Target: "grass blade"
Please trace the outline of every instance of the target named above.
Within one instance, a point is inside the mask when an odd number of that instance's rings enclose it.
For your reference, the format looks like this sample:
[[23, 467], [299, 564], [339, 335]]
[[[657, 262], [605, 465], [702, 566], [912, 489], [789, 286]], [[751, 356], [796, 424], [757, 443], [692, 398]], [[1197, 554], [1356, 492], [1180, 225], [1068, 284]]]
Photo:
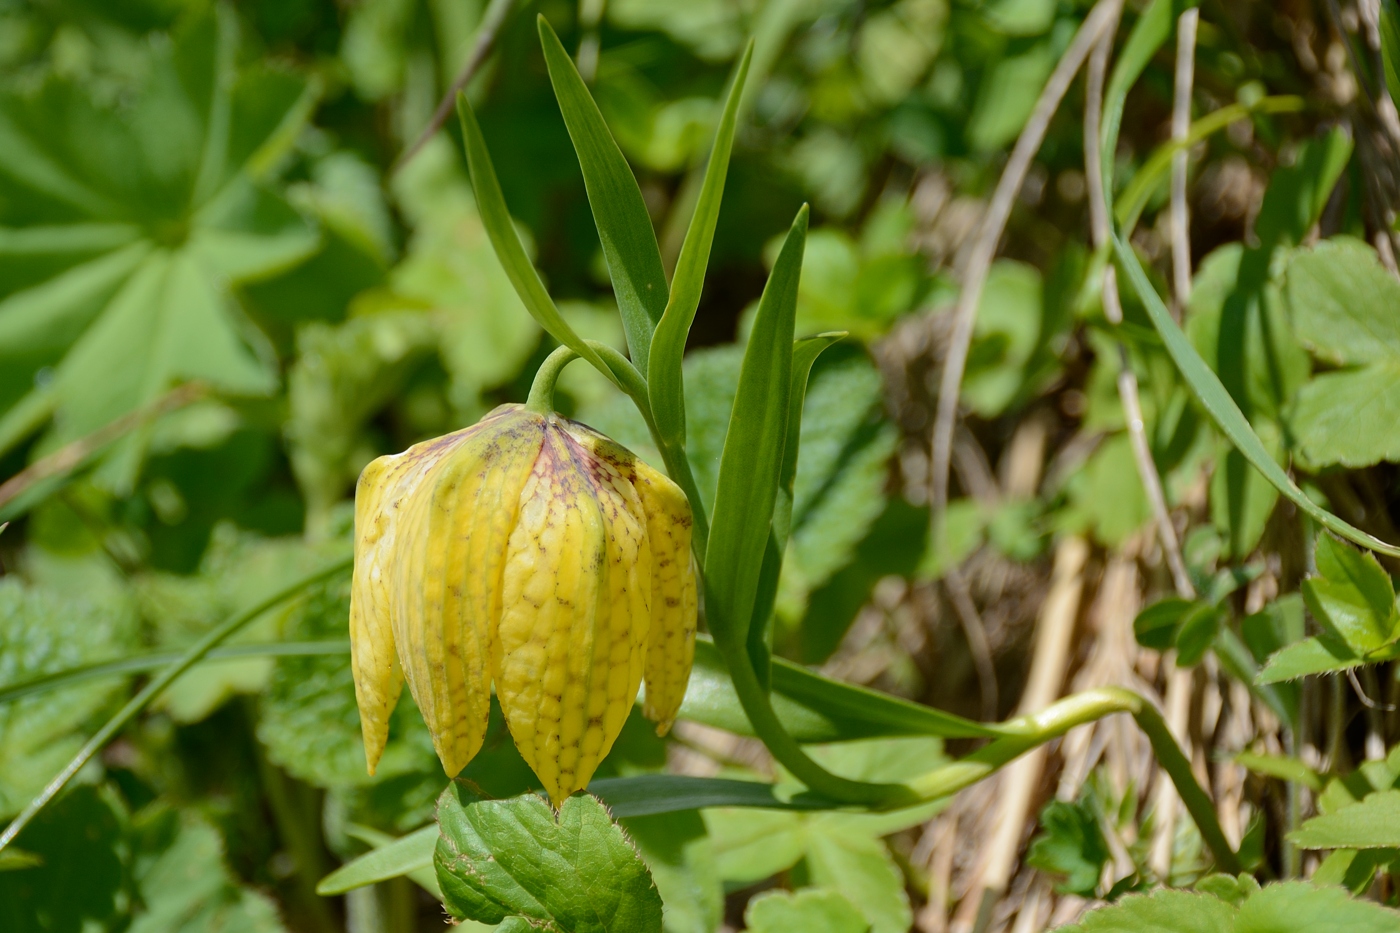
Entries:
[[1181, 375], [1217, 426], [1248, 461], [1281, 493], [1322, 526], [1359, 545], [1393, 557], [1400, 557], [1400, 549], [1356, 528], [1315, 503], [1293, 481], [1271, 456], [1220, 379], [1197, 352], [1171, 315], [1152, 285], [1133, 250], [1115, 233], [1113, 243], [1118, 258]]

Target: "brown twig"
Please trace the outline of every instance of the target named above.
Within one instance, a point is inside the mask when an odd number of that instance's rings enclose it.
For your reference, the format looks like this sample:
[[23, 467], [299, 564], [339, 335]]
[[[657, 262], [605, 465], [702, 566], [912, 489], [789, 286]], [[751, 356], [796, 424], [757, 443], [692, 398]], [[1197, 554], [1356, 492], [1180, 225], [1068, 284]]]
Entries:
[[946, 573], [943, 581], [965, 636], [976, 671], [981, 698], [981, 716], [984, 721], [992, 721], [997, 718], [998, 706], [998, 683], [990, 645], [985, 628], [972, 597], [966, 580], [958, 568], [950, 567]]
[[177, 387], [143, 407], [120, 417], [38, 460], [0, 484], [0, 509], [15, 500], [25, 491], [44, 479], [64, 474], [76, 468], [94, 453], [132, 430], [164, 414], [182, 407], [205, 396], [208, 390], [201, 382], [190, 382]]
[[1046, 84], [1013, 149], [982, 222], [967, 263], [948, 350], [943, 367], [931, 444], [930, 483], [933, 522], [940, 521], [946, 506], [954, 429], [958, 412], [960, 388], [966, 366], [976, 314], [985, 282], [1015, 199], [1047, 131], [1051, 119], [1073, 79], [1106, 26], [1116, 21], [1122, 0], [1100, 0], [1080, 27]]
[[391, 169], [390, 175], [396, 174], [411, 160], [442, 127], [453, 112], [457, 95], [473, 77], [491, 50], [501, 27], [513, 4], [513, 0], [492, 0], [481, 20], [473, 46], [465, 63], [442, 98], [427, 125], [414, 142], [399, 157]]
[[[1189, 216], [1187, 200], [1188, 150], [1183, 148], [1174, 154], [1172, 164], [1170, 214], [1173, 280], [1178, 320], [1189, 299], [1192, 277], [1189, 232]], [[1187, 139], [1191, 121], [1191, 104], [1194, 79], [1194, 54], [1199, 16], [1199, 8], [1191, 7], [1182, 13], [1178, 19], [1177, 54], [1175, 66], [1172, 130], [1173, 142]]]
[[[1031, 668], [1018, 708], [1021, 714], [1037, 713], [1059, 697], [1066, 671], [1083, 587], [1083, 572], [1090, 548], [1082, 538], [1068, 536], [1056, 547], [1050, 588], [1037, 621]], [[1044, 766], [1047, 750], [1042, 744], [1008, 767], [999, 789], [996, 827], [976, 872], [975, 880], [959, 908], [955, 929], [984, 929], [992, 907], [1006, 889], [1014, 868], [1022, 834]]]

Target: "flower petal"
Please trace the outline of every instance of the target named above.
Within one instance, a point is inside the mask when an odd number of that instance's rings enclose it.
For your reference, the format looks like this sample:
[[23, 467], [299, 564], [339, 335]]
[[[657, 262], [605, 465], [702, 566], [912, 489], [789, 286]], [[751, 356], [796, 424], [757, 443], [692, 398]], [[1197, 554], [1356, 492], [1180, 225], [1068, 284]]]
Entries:
[[448, 776], [455, 776], [480, 749], [487, 728], [490, 704], [490, 665], [492, 630], [499, 611], [504, 554], [524, 483], [541, 444], [540, 418], [517, 411], [512, 418], [492, 418], [470, 429], [409, 450], [434, 459], [405, 500], [393, 618], [394, 637], [409, 685]]
[[522, 493], [519, 520], [510, 540], [504, 579], [504, 604], [498, 636], [496, 690], [509, 728], [523, 757], [539, 777], [555, 805], [586, 784], [617, 737], [634, 701], [640, 680], [649, 607], [649, 559], [637, 501], [624, 495], [629, 486], [613, 467], [592, 458], [560, 430], [552, 426]]
[[693, 559], [690, 552], [693, 517], [688, 499], [676, 483], [610, 439], [577, 422], [569, 422], [566, 429], [594, 455], [609, 462], [633, 485], [644, 515], [651, 558], [651, 614], [645, 658], [645, 684], [644, 715], [658, 723], [657, 734], [665, 736], [673, 723], [685, 695], [694, 658], [697, 621], [697, 584]]

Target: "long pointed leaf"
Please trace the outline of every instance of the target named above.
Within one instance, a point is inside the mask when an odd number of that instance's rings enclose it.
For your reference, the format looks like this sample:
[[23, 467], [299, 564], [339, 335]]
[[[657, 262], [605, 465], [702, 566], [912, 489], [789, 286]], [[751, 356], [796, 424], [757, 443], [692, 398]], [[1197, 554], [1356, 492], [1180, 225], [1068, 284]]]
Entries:
[[669, 293], [658, 244], [640, 189], [632, 172], [572, 60], [543, 15], [538, 16], [538, 29], [551, 82], [582, 169], [586, 189], [617, 299], [631, 358], [639, 371], [646, 374], [653, 331], [666, 309]]
[[826, 349], [847, 335], [843, 332], [832, 332], [798, 340], [794, 345], [787, 436], [772, 520], [772, 530], [764, 553], [754, 611], [748, 634], [749, 655], [762, 684], [768, 688], [771, 648], [769, 640], [770, 618], [775, 601], [785, 550], [790, 532], [794, 485], [797, 470], [802, 414], [810, 371], [817, 358]]
[[480, 216], [496, 254], [527, 310], [550, 335], [589, 362], [625, 390], [611, 370], [562, 317], [524, 248], [514, 227], [480, 128], [465, 94], [459, 93], [457, 103], [473, 190]]
[[712, 525], [705, 560], [707, 618], [717, 638], [731, 637], [734, 643], [743, 644], [755, 604], [764, 551], [767, 547], [787, 438], [797, 292], [808, 221], [808, 207], [804, 205], [795, 219], [761, 297], [743, 363], [721, 459]]
[[669, 301], [653, 336], [647, 370], [650, 400], [658, 432], [663, 442], [683, 446], [685, 441], [685, 415], [683, 377], [681, 363], [687, 338], [698, 307], [724, 189], [740, 103], [754, 47], [751, 41], [746, 48], [730, 90], [716, 134], [700, 195], [682, 246], [672, 283]]
[[1247, 460], [1277, 489], [1322, 526], [1359, 545], [1393, 557], [1400, 557], [1400, 547], [1389, 544], [1358, 529], [1318, 505], [1301, 490], [1271, 456], [1219, 378], [1200, 356], [1175, 321], [1149, 281], [1134, 251], [1115, 233], [1113, 243], [1118, 258], [1181, 375], [1219, 428]]
[[[1400, 548], [1386, 543], [1350, 525], [1312, 501], [1274, 460], [1214, 371], [1206, 364], [1176, 323], [1148, 279], [1135, 253], [1115, 228], [1112, 239], [1115, 252], [1183, 379], [1226, 437], [1271, 484], [1322, 526], [1357, 544], [1391, 556], [1400, 556]], [[1171, 33], [1179, 12], [1195, 4], [1186, 0], [1153, 0], [1133, 29], [1111, 77], [1106, 95], [1101, 140], [1105, 169], [1105, 194], [1111, 197], [1112, 181], [1109, 175], [1127, 94], [1153, 56]]]

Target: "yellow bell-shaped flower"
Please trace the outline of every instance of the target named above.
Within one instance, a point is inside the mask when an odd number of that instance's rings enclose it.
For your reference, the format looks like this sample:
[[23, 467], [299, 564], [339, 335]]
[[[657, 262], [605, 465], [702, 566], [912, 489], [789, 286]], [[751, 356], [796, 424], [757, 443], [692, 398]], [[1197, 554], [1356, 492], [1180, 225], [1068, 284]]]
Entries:
[[616, 443], [575, 421], [506, 404], [473, 426], [373, 461], [361, 475], [356, 492], [354, 573], [350, 619], [353, 671], [369, 770], [373, 773], [386, 743], [389, 718], [406, 678], [447, 774], [455, 776], [480, 749], [487, 727], [492, 683], [516, 745], [556, 804], [586, 784], [618, 736], [645, 678], [645, 713], [664, 735], [680, 707], [693, 661], [696, 620], [696, 580], [690, 553], [691, 511], [679, 487]]

